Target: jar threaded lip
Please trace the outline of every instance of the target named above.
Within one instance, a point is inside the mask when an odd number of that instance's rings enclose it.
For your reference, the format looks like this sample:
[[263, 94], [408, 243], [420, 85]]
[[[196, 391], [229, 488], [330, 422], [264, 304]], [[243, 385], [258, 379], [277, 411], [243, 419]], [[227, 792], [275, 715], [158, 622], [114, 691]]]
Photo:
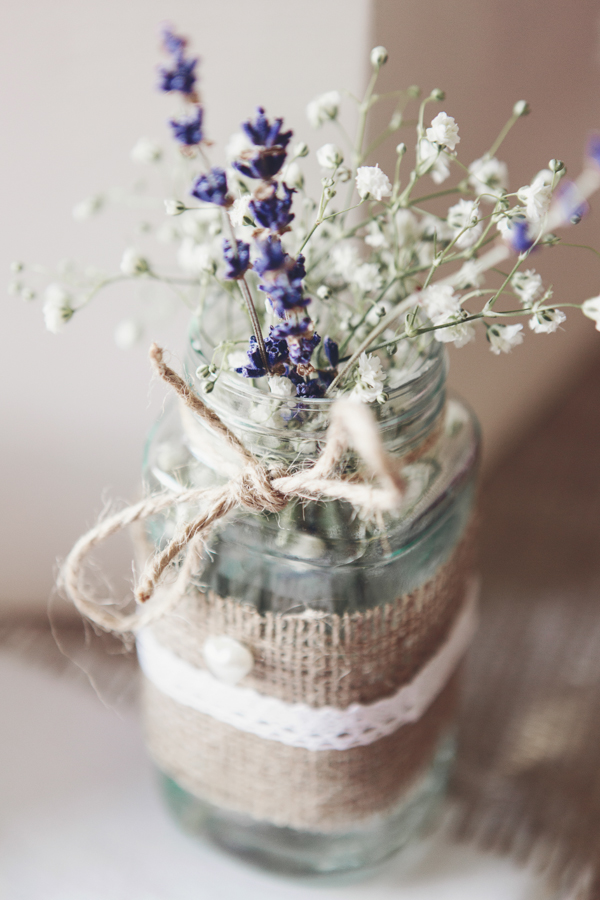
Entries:
[[[202, 336], [192, 323], [186, 372], [188, 380], [201, 397], [238, 436], [261, 456], [266, 449], [287, 457], [292, 453], [301, 457], [309, 454], [308, 445], [312, 442], [323, 442], [328, 427], [331, 408], [339, 396], [320, 398], [280, 397], [247, 383], [246, 379], [227, 371], [222, 371], [210, 393], [204, 392], [195, 370], [205, 361], [211, 346], [203, 347]], [[386, 389], [386, 400], [382, 403], [374, 402], [369, 404], [376, 418], [385, 445], [395, 453], [426, 439], [434, 427], [444, 406], [447, 362], [444, 345], [431, 339], [426, 346], [417, 350], [407, 369], [407, 377], [399, 385]], [[279, 441], [280, 454], [273, 445]]]

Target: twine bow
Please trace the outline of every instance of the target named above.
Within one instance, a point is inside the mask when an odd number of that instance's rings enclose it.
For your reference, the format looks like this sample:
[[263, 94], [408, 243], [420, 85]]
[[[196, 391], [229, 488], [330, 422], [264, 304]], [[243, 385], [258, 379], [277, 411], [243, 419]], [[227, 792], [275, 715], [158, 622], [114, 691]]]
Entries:
[[[363, 403], [340, 399], [333, 404], [324, 449], [313, 466], [293, 471], [281, 466], [265, 467], [226, 426], [215, 412], [205, 405], [180, 376], [165, 364], [161, 349], [154, 343], [150, 349], [150, 358], [157, 373], [179, 396], [190, 410], [237, 453], [241, 467], [239, 473], [222, 487], [193, 489], [176, 494], [170, 492], [151, 496], [101, 521], [77, 541], [63, 564], [59, 581], [80, 613], [102, 629], [122, 634], [136, 631], [173, 609], [185, 592], [187, 585], [201, 558], [206, 540], [213, 526], [231, 511], [241, 507], [256, 513], [281, 511], [293, 497], [304, 500], [341, 499], [377, 514], [398, 507], [403, 494], [403, 482], [398, 469], [398, 461], [385, 452], [373, 416]], [[135, 591], [138, 607], [135, 613], [128, 614], [116, 609], [113, 599], [102, 600], [92, 597], [84, 583], [84, 560], [93, 548], [126, 527], [155, 515], [177, 504], [192, 504], [202, 501], [202, 511], [191, 521], [182, 526], [164, 550], [158, 552], [150, 559]], [[362, 459], [368, 472], [380, 483], [378, 487], [352, 476], [348, 478], [334, 477], [334, 470], [348, 448], [354, 449]], [[186, 551], [177, 577], [169, 591], [154, 593], [170, 563]]]

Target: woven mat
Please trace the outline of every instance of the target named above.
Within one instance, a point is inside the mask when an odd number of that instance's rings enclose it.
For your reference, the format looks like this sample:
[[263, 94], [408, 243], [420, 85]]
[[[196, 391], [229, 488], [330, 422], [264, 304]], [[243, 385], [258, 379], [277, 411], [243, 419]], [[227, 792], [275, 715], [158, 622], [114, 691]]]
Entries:
[[[539, 422], [488, 478], [482, 489], [482, 624], [466, 666], [466, 681], [459, 737], [459, 757], [451, 792], [458, 812], [456, 833], [484, 847], [537, 862], [563, 890], [583, 875], [582, 899], [600, 900], [600, 358], [548, 416]], [[61, 641], [82, 668], [91, 672], [103, 696], [129, 704], [134, 693], [134, 660], [108, 639], [89, 638], [84, 647], [82, 624], [66, 619], [58, 625]], [[57, 649], [44, 620], [14, 622], [0, 621], [0, 646], [11, 647], [39, 664], [63, 671], [66, 677], [84, 677], [78, 667], [66, 661]]]

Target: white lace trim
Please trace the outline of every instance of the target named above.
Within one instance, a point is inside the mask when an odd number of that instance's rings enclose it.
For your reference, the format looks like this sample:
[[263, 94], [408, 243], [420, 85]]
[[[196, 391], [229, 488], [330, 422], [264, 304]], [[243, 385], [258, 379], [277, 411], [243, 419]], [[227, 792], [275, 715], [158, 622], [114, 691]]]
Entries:
[[462, 608], [445, 643], [408, 684], [403, 686], [393, 695], [369, 704], [354, 703], [343, 710], [329, 706], [314, 708], [302, 703], [289, 703], [246, 687], [221, 682], [205, 670], [194, 667], [160, 644], [149, 629], [141, 630], [137, 640], [138, 657], [144, 674], [160, 691], [178, 702], [231, 726], [262, 738], [309, 750], [344, 750], [370, 744], [391, 733], [404, 724], [418, 720], [443, 688], [469, 644], [476, 627], [477, 584], [472, 582]]

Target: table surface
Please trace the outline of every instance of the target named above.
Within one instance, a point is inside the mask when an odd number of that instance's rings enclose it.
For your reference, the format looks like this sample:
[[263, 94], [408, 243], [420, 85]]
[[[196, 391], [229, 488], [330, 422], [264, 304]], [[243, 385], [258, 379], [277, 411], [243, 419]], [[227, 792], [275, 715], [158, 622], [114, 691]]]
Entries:
[[364, 900], [460, 900], [546, 900], [546, 892], [530, 871], [516, 867], [511, 861], [452, 844], [437, 835], [388, 863], [373, 879], [343, 886], [308, 886], [275, 878], [249, 868], [179, 831], [163, 809], [144, 750], [138, 723], [131, 708], [119, 713], [108, 707], [85, 685], [43, 670], [6, 651], [0, 655], [0, 719], [3, 723], [0, 747], [0, 896], [16, 900], [239, 900], [298, 900], [302, 898]]

